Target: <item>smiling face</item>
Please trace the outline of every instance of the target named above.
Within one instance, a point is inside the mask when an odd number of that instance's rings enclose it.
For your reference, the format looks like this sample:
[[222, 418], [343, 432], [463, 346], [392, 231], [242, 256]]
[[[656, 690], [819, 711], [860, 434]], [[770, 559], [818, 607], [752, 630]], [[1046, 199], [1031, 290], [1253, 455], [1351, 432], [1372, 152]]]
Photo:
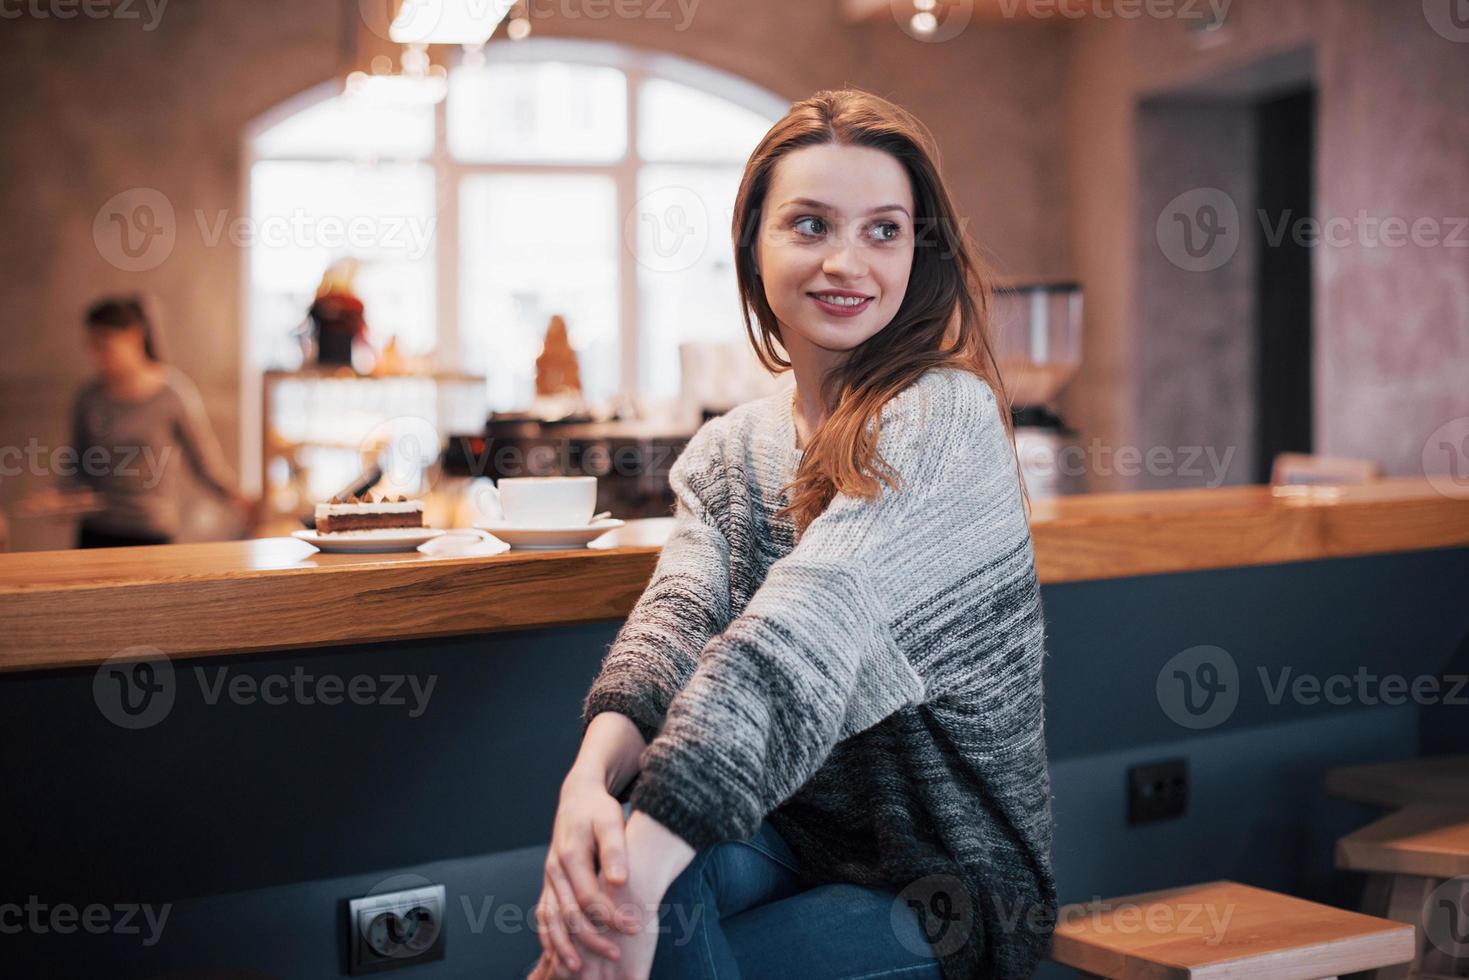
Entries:
[[766, 196], [756, 258], [767, 301], [780, 323], [782, 344], [793, 359], [834, 362], [884, 328], [894, 317], [906, 293], [914, 253], [913, 194], [908, 176], [900, 161], [882, 150], [859, 146], [824, 144], [804, 147], [787, 154], [776, 163]]

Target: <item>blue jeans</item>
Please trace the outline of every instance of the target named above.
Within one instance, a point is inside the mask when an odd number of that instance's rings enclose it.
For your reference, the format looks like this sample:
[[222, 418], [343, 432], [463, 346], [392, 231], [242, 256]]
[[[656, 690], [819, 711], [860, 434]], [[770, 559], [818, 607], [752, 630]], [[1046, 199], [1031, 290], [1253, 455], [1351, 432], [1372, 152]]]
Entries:
[[650, 980], [850, 980], [941, 980], [941, 973], [913, 909], [899, 902], [897, 892], [848, 884], [829, 884], [807, 889], [798, 876], [796, 858], [769, 821], [764, 821], [750, 841], [725, 841], [697, 852], [689, 865], [671, 885], [659, 909], [659, 937]]

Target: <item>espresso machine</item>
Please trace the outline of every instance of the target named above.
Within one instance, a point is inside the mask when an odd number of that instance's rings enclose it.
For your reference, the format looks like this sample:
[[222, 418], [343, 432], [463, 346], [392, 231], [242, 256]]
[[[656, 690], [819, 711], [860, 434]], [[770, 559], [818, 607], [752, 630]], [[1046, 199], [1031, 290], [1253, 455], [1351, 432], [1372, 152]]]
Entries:
[[1054, 401], [1080, 366], [1082, 295], [1079, 285], [1072, 282], [1008, 284], [995, 289], [992, 320], [996, 359], [1012, 401], [1016, 446], [1027, 491], [1033, 500], [1085, 492], [1084, 458], [1076, 443], [1077, 433], [1064, 421]]

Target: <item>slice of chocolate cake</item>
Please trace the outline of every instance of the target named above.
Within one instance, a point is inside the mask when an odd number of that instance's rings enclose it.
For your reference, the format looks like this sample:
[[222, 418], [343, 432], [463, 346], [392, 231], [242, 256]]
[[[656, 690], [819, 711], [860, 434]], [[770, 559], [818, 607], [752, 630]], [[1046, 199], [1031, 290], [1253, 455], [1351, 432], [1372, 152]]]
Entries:
[[370, 493], [363, 498], [351, 497], [344, 498], [333, 497], [330, 502], [317, 504], [315, 511], [316, 530], [321, 533], [333, 533], [370, 530], [423, 527], [423, 502], [400, 496], [393, 501], [385, 496], [376, 501]]

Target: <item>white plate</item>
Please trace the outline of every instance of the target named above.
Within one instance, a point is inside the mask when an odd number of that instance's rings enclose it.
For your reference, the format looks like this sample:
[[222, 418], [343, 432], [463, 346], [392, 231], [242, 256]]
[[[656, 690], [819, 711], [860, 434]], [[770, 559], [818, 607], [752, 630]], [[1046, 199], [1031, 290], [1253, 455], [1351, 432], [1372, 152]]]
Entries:
[[291, 531], [292, 536], [327, 552], [379, 553], [384, 552], [398, 552], [415, 550], [420, 545], [443, 534], [444, 530], [431, 528], [381, 528], [323, 533], [310, 528]]
[[533, 550], [544, 550], [574, 548], [582, 547], [609, 531], [622, 526], [626, 522], [615, 518], [606, 518], [593, 523], [553, 527], [531, 527], [522, 525], [496, 524], [475, 524], [476, 529], [485, 531], [514, 548]]

